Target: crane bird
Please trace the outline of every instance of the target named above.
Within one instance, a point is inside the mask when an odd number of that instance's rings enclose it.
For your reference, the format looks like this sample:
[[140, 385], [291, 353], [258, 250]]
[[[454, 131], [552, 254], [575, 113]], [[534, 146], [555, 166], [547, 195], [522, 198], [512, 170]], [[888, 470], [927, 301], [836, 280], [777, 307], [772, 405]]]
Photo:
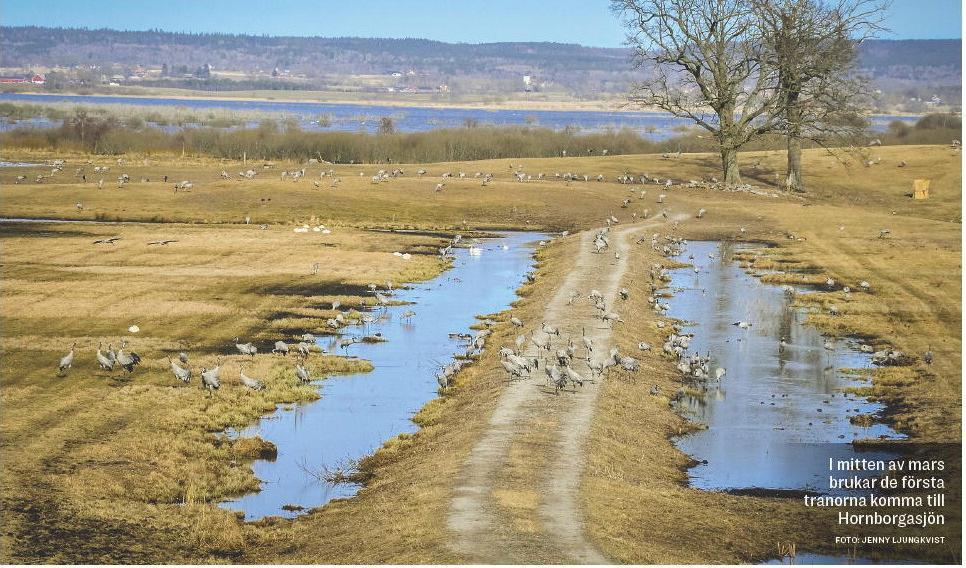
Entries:
[[280, 354], [284, 356], [287, 356], [289, 352], [289, 347], [287, 343], [281, 340], [275, 342], [274, 347], [271, 353]]
[[141, 360], [140, 356], [135, 352], [126, 353], [123, 351], [127, 344], [127, 340], [123, 340], [120, 347], [116, 353], [115, 358], [118, 364], [128, 373], [132, 373], [135, 367], [140, 364]]
[[517, 378], [521, 379], [526, 378], [527, 374], [526, 370], [520, 366], [512, 362], [508, 361], [501, 361], [501, 364], [508, 374], [510, 380]]
[[382, 306], [386, 306], [390, 303], [389, 302], [388, 298], [382, 294], [378, 292], [374, 292], [377, 302]]
[[627, 371], [639, 371], [639, 362], [632, 357], [621, 355], [617, 347], [613, 347], [610, 352], [612, 363], [619, 365]]
[[555, 389], [555, 394], [559, 394], [559, 391], [566, 386], [567, 380], [565, 376], [560, 371], [556, 366], [551, 365], [546, 367], [545, 368], [545, 372], [548, 378]]
[[59, 376], [65, 375], [67, 370], [71, 368], [74, 359], [76, 342], [73, 342], [71, 346], [70, 350], [65, 356], [60, 359], [58, 368], [58, 372]]
[[307, 369], [303, 366], [299, 364], [295, 364], [295, 372], [298, 379], [302, 382], [306, 382], [306, 383], [311, 381], [311, 377]]
[[602, 321], [611, 325], [615, 322], [624, 322], [616, 312], [609, 312], [605, 313], [601, 316]]
[[113, 370], [115, 364], [115, 360], [110, 356], [110, 345], [109, 348], [108, 355], [105, 355], [101, 350], [101, 344], [99, 344], [96, 353], [96, 358], [99, 366], [102, 370], [111, 371]]
[[549, 351], [550, 347], [550, 336], [540, 337], [536, 335], [531, 336], [531, 341], [536, 348], [545, 350]]
[[220, 364], [209, 371], [206, 367], [202, 367], [200, 376], [201, 378], [201, 385], [203, 389], [210, 391], [219, 389], [220, 385], [219, 375], [220, 371]]
[[253, 358], [257, 353], [257, 347], [250, 342], [245, 344], [238, 343], [239, 339], [237, 336], [235, 339], [235, 346], [239, 353], [243, 355], [247, 355]]
[[168, 357], [170, 368], [176, 379], [177, 379], [186, 384], [189, 383], [191, 374], [189, 369], [182, 368], [169, 357]]
[[513, 326], [518, 327], [523, 327], [523, 322], [518, 318], [514, 316], [510, 318], [510, 321]]
[[246, 375], [242, 366], [239, 371], [239, 378], [242, 384], [247, 387], [253, 390], [262, 390], [266, 387], [263, 382], [257, 379], [252, 378]]
[[546, 334], [555, 336], [559, 337], [560, 334], [559, 329], [547, 324], [546, 322], [542, 322], [542, 329]]
[[588, 368], [591, 372], [592, 377], [601, 377], [604, 372], [606, 367], [603, 363], [599, 361], [595, 361], [588, 355], [585, 359]]
[[562, 371], [567, 380], [573, 384], [578, 385], [582, 387], [587, 380], [581, 375], [577, 372], [568, 366], [563, 366]]

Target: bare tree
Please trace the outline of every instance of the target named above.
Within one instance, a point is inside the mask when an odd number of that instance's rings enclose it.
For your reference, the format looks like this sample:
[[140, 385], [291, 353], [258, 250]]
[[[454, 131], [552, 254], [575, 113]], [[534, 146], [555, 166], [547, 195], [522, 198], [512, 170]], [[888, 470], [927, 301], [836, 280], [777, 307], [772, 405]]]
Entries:
[[787, 136], [787, 164], [786, 189], [804, 192], [801, 162], [802, 141], [810, 140], [822, 145], [851, 145], [865, 130], [866, 103], [870, 100], [868, 81], [856, 72], [855, 66], [858, 44], [878, 32], [889, 0], [752, 0], [758, 19], [763, 46], [763, 64], [777, 71], [778, 108], [782, 110], [781, 129]]
[[648, 76], [634, 88], [631, 99], [644, 106], [657, 107], [679, 117], [688, 118], [711, 133], [719, 144], [725, 185], [739, 184], [738, 150], [754, 138], [777, 129], [781, 116], [776, 69], [763, 64], [764, 54], [760, 29], [752, 0], [611, 0], [611, 7], [628, 28], [627, 43], [635, 49], [638, 67], [644, 69]]

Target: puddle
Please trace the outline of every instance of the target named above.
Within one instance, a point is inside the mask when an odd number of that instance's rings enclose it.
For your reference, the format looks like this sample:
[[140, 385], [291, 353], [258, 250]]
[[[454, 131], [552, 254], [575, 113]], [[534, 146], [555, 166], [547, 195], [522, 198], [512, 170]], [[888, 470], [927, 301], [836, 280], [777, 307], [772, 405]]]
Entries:
[[846, 565], [850, 564], [859, 565], [874, 565], [881, 564], [885, 565], [906, 564], [912, 564], [913, 562], [904, 560], [900, 561], [889, 559], [877, 560], [859, 557], [851, 557], [844, 555], [828, 555], [812, 553], [800, 553], [792, 560], [787, 558], [783, 559], [772, 559], [762, 564], [769, 565]]
[[44, 164], [33, 163], [21, 162], [14, 162], [4, 161], [0, 160], [0, 168], [8, 168], [31, 167], [43, 167]]
[[[851, 424], [849, 418], [857, 414], [875, 414], [884, 409], [881, 405], [842, 391], [848, 387], [866, 384], [845, 369], [872, 368], [871, 355], [860, 352], [856, 342], [846, 339], [835, 340], [833, 350], [825, 349], [825, 339], [815, 327], [804, 325], [805, 312], [791, 306], [792, 299], [779, 286], [766, 284], [742, 270], [730, 256], [743, 246], [716, 242], [689, 242], [677, 260], [691, 263], [696, 267], [670, 271], [672, 296], [668, 315], [686, 322], [681, 332], [694, 334], [689, 352], [711, 356], [711, 376], [719, 366], [727, 371], [720, 381], [708, 379], [706, 393], [681, 399], [678, 410], [709, 428], [676, 439], [676, 446], [700, 463], [689, 470], [690, 485], [704, 490], [751, 491], [771, 490], [827, 492], [828, 458], [892, 459], [896, 454], [880, 450], [861, 450], [850, 443], [857, 439], [904, 437], [880, 422], [865, 427]], [[737, 321], [752, 322], [748, 330], [734, 326]]]
[[[471, 333], [470, 326], [479, 321], [474, 316], [502, 311], [517, 298], [515, 293], [534, 264], [532, 256], [537, 240], [545, 236], [533, 233], [504, 233], [504, 238], [479, 240], [479, 254], [471, 254], [468, 248], [453, 249], [455, 260], [453, 268], [430, 281], [397, 290], [394, 299], [415, 303], [387, 308], [388, 320], [345, 330], [342, 338], [381, 334], [388, 342], [352, 344], [348, 354], [372, 361], [374, 368], [372, 372], [332, 377], [320, 383], [321, 400], [287, 410], [281, 409], [239, 433], [244, 436], [258, 435], [278, 446], [277, 460], [253, 462], [253, 470], [261, 482], [261, 491], [221, 504], [225, 508], [243, 511], [248, 521], [272, 515], [290, 518], [299, 515], [299, 511], [283, 510], [283, 506], [318, 507], [335, 498], [351, 497], [360, 487], [350, 483], [326, 483], [315, 476], [319, 471], [332, 470], [372, 453], [392, 436], [418, 430], [410, 417], [437, 394], [438, 385], [434, 374], [440, 366], [452, 360], [454, 353], [464, 353], [467, 345], [449, 336], [456, 333]], [[325, 337], [318, 343], [331, 353], [342, 353]], [[416, 314], [404, 319], [402, 313], [411, 310]], [[372, 312], [375, 319], [383, 311]]]

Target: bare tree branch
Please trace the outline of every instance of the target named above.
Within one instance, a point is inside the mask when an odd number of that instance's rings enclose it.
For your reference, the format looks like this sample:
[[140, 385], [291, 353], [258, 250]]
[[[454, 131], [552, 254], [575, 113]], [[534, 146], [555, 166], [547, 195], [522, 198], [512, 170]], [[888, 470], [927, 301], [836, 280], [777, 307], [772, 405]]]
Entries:
[[763, 40], [752, 0], [612, 0], [611, 7], [628, 28], [627, 41], [635, 49], [637, 66], [646, 76], [632, 91], [631, 100], [641, 105], [659, 108], [676, 116], [688, 119], [712, 134], [719, 144], [725, 184], [736, 184], [740, 182], [737, 164], [737, 151], [754, 138], [777, 129], [781, 123], [781, 115], [778, 72], [765, 64]]

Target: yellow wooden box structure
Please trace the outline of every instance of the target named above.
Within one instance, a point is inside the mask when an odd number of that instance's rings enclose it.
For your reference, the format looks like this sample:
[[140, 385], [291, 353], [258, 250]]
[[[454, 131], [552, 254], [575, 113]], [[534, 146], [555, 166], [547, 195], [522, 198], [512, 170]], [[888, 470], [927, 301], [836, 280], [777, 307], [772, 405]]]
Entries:
[[930, 185], [930, 179], [914, 179], [914, 185], [913, 198], [918, 200], [925, 199], [929, 199]]

